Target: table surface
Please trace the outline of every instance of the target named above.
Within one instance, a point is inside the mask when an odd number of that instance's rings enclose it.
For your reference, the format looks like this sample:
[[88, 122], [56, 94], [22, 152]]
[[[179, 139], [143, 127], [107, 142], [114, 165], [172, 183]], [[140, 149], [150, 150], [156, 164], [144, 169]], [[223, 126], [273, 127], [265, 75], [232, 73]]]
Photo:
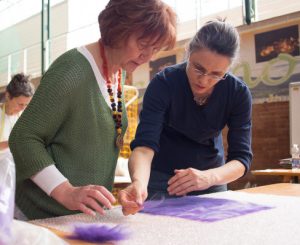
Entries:
[[[251, 193], [264, 194], [268, 194], [286, 196], [300, 196], [300, 184], [284, 183], [278, 183], [280, 184], [275, 184], [257, 187], [239, 190], [237, 191], [242, 192]], [[88, 245], [93, 243], [91, 243], [81, 241], [65, 239], [66, 235], [64, 232], [53, 229], [50, 228], [50, 230], [60, 237], [62, 238], [70, 244], [74, 244], [77, 245], [79, 244], [84, 245]], [[110, 243], [105, 243], [108, 244], [112, 244]]]
[[300, 196], [300, 184], [284, 183], [277, 183], [279, 184], [275, 184], [257, 187], [239, 190], [241, 192], [253, 193], [262, 194], [283, 195], [281, 196]]
[[257, 170], [253, 170], [250, 172], [254, 175], [269, 175], [292, 176], [300, 176], [300, 169], [295, 170], [289, 169], [282, 169], [278, 168], [280, 169], [273, 169]]

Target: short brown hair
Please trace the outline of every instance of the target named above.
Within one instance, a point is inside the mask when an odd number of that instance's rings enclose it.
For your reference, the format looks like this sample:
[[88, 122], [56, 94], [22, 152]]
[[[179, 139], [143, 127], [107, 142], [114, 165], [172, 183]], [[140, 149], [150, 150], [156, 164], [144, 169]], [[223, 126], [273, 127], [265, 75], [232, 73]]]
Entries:
[[176, 40], [176, 14], [169, 6], [160, 0], [110, 0], [104, 10], [99, 14], [98, 18], [99, 28], [100, 26], [101, 39], [105, 46], [116, 47], [122, 42], [126, 41], [130, 35], [137, 33], [141, 33], [139, 39], [148, 39], [148, 38], [156, 44], [157, 43], [163, 48], [170, 49], [174, 47]]

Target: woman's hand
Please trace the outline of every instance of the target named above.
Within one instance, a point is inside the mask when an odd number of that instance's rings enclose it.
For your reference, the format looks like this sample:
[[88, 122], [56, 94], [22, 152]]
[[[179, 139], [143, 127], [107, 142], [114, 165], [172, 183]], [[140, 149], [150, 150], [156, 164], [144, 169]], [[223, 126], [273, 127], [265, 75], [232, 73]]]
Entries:
[[104, 215], [104, 207], [111, 209], [112, 205], [116, 201], [114, 197], [105, 187], [96, 185], [90, 185], [79, 187], [75, 187], [71, 185], [68, 181], [66, 181], [59, 185], [52, 191], [50, 196], [55, 199], [65, 207], [70, 210], [79, 210], [86, 214], [90, 215], [95, 216], [97, 212]]
[[124, 215], [128, 215], [137, 213], [139, 211], [143, 208], [143, 204], [148, 195], [147, 191], [147, 187], [143, 187], [141, 183], [139, 181], [135, 181], [126, 188], [120, 191], [118, 197], [119, 202], [122, 206], [122, 210]]
[[189, 169], [174, 170], [175, 174], [168, 182], [169, 186], [168, 189], [167, 189], [170, 195], [175, 195], [180, 196], [185, 195], [190, 192], [195, 191], [203, 190], [207, 189], [213, 185], [214, 185], [214, 180], [215, 178], [211, 171], [203, 171], [192, 168], [187, 168]]

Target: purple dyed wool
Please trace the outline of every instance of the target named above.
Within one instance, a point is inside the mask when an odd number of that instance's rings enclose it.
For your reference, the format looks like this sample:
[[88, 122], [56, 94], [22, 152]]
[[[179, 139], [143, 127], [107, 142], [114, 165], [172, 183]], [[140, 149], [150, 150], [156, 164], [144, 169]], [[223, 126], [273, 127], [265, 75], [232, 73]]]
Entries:
[[232, 200], [216, 198], [212, 198], [193, 196], [185, 196], [187, 197], [175, 198], [171, 198], [163, 200], [158, 200], [148, 201], [144, 203], [144, 209], [140, 212], [155, 215], [171, 216], [188, 219], [197, 221], [206, 222], [212, 222], [240, 216], [256, 212], [273, 208], [274, 207], [265, 206], [247, 202], [236, 201]]
[[85, 241], [99, 243], [99, 242], [118, 241], [130, 238], [129, 237], [129, 233], [125, 227], [118, 225], [112, 227], [112, 226], [93, 224], [79, 224], [75, 226], [72, 236], [67, 237], [71, 239], [81, 240]]

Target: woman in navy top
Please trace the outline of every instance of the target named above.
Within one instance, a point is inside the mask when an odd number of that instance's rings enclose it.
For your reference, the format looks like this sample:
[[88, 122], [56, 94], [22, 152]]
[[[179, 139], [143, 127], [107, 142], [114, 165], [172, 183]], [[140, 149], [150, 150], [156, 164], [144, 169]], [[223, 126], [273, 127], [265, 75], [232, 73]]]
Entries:
[[[166, 68], [155, 76], [150, 83], [144, 96], [143, 109], [140, 116], [140, 121], [135, 138], [131, 144], [132, 152], [129, 162], [129, 168], [132, 180], [132, 184], [120, 193], [119, 198], [124, 214], [133, 214], [142, 208], [142, 204], [146, 198], [159, 198], [163, 195], [168, 197], [172, 196], [195, 195], [226, 190], [226, 184], [240, 178], [249, 170], [252, 158], [251, 143], [251, 114], [252, 104], [250, 91], [244, 82], [230, 73], [228, 71], [239, 50], [239, 35], [233, 26], [220, 20], [214, 20], [206, 23], [197, 33], [189, 45], [187, 62]], [[228, 155], [224, 155], [222, 136], [222, 129], [228, 125]]]

